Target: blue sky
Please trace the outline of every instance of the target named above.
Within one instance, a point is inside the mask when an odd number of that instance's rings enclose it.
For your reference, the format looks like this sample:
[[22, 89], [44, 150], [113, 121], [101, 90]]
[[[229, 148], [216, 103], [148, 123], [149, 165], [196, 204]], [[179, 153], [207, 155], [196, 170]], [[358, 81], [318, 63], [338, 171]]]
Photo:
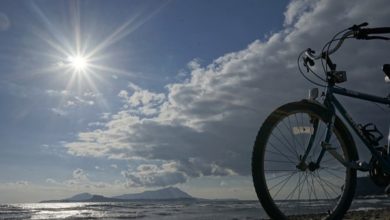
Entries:
[[[131, 82], [151, 91], [164, 92], [166, 84], [183, 80], [179, 73], [187, 72], [187, 63], [195, 59], [206, 64], [223, 54], [241, 49], [253, 41], [279, 29], [283, 23], [282, 13], [287, 3], [283, 1], [274, 2], [270, 1], [130, 1], [21, 1], [4, 1], [1, 13], [4, 17], [5, 26], [0, 35], [2, 55], [0, 59], [1, 84], [1, 120], [3, 124], [0, 128], [1, 145], [0, 164], [1, 182], [6, 183], [10, 182], [27, 181], [31, 184], [46, 184], [48, 178], [62, 181], [72, 176], [73, 171], [79, 168], [84, 170], [97, 180], [111, 181], [121, 178], [120, 172], [113, 173], [111, 166], [119, 165], [118, 170], [127, 168], [127, 160], [111, 160], [104, 158], [79, 157], [68, 154], [63, 144], [74, 140], [78, 132], [93, 129], [90, 124], [100, 120], [105, 113], [113, 114], [121, 108], [122, 104], [116, 95]], [[89, 79], [95, 88], [89, 85], [85, 78], [68, 85], [73, 72], [67, 68], [57, 68], [69, 56], [76, 53], [76, 34], [78, 30], [80, 45], [87, 53], [101, 46], [100, 50], [91, 57], [93, 63], [107, 68], [106, 70], [94, 69]], [[101, 166], [105, 171], [101, 171], [96, 168]]]
[[[176, 1], [3, 1], [0, 13], [0, 52], [0, 122], [0, 182], [1, 202], [22, 202], [65, 197], [80, 192], [115, 195], [175, 185], [197, 197], [255, 199], [250, 174], [250, 157], [252, 144], [258, 128], [266, 115], [279, 104], [304, 97], [309, 86], [297, 73], [295, 62], [299, 51], [308, 47], [318, 48], [337, 31], [352, 24], [368, 21], [378, 26], [385, 25], [387, 10], [382, 1], [367, 7], [364, 3], [349, 3], [345, 1], [256, 1], [252, 0]], [[350, 85], [358, 85], [374, 92], [387, 92], [386, 86], [372, 87], [372, 83], [361, 83], [361, 78], [379, 84], [384, 80], [380, 77], [375, 78], [358, 71], [356, 79], [352, 77]], [[87, 67], [82, 71], [76, 71], [67, 58], [78, 54], [88, 58]], [[356, 70], [351, 58], [340, 58], [347, 69]], [[373, 70], [379, 65], [371, 60], [364, 70]], [[384, 54], [387, 49], [372, 43], [372, 48]], [[357, 54], [352, 44], [347, 46], [346, 53]], [[383, 122], [384, 113], [375, 114], [375, 119]], [[377, 12], [368, 18], [369, 10]], [[366, 114], [362, 109], [357, 115]]]

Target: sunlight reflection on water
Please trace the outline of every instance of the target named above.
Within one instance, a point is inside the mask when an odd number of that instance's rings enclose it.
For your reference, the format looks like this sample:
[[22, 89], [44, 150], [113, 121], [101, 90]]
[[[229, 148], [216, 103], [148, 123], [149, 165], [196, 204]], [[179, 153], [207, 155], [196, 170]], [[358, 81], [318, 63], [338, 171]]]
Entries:
[[92, 203], [29, 203], [25, 204], [13, 204], [12, 206], [8, 206], [8, 211], [5, 206], [2, 207], [2, 211], [0, 213], [0, 219], [4, 218], [23, 219], [58, 219], [81, 218], [99, 218], [106, 217], [107, 211], [97, 209], [92, 207], [95, 205]]
[[[123, 219], [160, 220], [204, 220], [213, 219], [217, 220], [234, 219], [243, 219], [250, 220], [268, 218], [258, 201], [153, 201], [141, 201], [139, 202], [115, 203], [39, 203], [17, 204], [0, 204], [0, 219], [11, 219], [15, 220], [28, 219]], [[386, 207], [390, 204], [390, 199], [386, 197], [380, 198], [355, 199], [352, 205], [351, 210]], [[307, 203], [304, 207], [321, 207], [321, 203]], [[289, 203], [290, 210], [296, 210], [298, 204], [294, 203]]]
[[111, 203], [36, 203], [24, 204], [0, 205], [0, 219], [6, 218], [17, 219], [143, 219], [147, 220], [162, 219], [166, 220], [170, 219], [226, 219], [227, 216], [239, 219], [258, 219], [259, 214], [264, 215], [257, 201], [211, 202], [194, 202], [182, 201], [171, 202], [167, 201], [153, 202], [147, 202]]

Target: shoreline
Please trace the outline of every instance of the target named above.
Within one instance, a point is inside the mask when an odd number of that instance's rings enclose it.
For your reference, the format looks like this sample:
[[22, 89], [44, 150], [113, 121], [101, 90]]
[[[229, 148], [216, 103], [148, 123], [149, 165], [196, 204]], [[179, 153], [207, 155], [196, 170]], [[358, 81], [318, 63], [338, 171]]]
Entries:
[[[362, 210], [352, 210], [347, 212], [343, 219], [344, 220], [390, 220], [390, 207], [386, 208], [370, 208]], [[295, 220], [302, 219], [311, 220], [315, 220], [319, 219], [320, 220], [325, 215], [320, 215], [312, 214], [310, 215], [291, 217], [288, 219]]]

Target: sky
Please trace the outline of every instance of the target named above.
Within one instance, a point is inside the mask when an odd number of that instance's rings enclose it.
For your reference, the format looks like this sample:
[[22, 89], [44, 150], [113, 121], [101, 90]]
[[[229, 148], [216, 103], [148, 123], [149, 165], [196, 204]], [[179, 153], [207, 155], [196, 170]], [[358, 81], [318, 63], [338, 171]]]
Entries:
[[[309, 47], [318, 50], [337, 32], [349, 26], [367, 21], [373, 26], [388, 26], [390, 6], [385, 0], [365, 1], [330, 0], [258, 1], [252, 0], [174, 1], [98, 1], [10, 1], [3, 1], [0, 11], [0, 112], [0, 203], [28, 202], [69, 197], [77, 193], [87, 192], [109, 196], [171, 186], [176, 186], [194, 196], [205, 198], [225, 198], [256, 199], [251, 178], [250, 165], [252, 146], [261, 123], [270, 112], [281, 104], [306, 98], [308, 89], [313, 87], [299, 75], [296, 62], [299, 52]], [[389, 93], [389, 84], [384, 83], [381, 65], [388, 62], [389, 43], [354, 41], [350, 40], [334, 58], [338, 67], [349, 72], [346, 87], [385, 96]], [[387, 132], [389, 123], [388, 108], [380, 108], [371, 104], [360, 104], [342, 99], [360, 123], [375, 122], [383, 132]], [[360, 149], [363, 158], [368, 154]]]

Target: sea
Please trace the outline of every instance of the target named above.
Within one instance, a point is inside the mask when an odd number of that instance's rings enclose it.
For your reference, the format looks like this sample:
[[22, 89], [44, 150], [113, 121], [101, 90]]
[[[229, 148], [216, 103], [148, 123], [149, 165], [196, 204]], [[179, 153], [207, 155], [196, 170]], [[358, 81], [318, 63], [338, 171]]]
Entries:
[[[258, 201], [216, 201], [150, 201], [128, 202], [121, 203], [117, 202], [113, 203], [33, 203], [11, 204], [4, 204], [0, 205], [0, 219], [18, 220], [21, 219], [131, 219], [154, 220], [224, 220], [240, 220], [267, 219], [267, 216]], [[373, 198], [355, 199], [350, 210], [367, 210], [390, 206], [390, 198], [386, 197], [377, 197]], [[291, 208], [296, 210], [296, 204], [292, 203]], [[305, 204], [308, 206], [316, 206], [316, 204]], [[300, 204], [301, 209], [303, 204]]]

